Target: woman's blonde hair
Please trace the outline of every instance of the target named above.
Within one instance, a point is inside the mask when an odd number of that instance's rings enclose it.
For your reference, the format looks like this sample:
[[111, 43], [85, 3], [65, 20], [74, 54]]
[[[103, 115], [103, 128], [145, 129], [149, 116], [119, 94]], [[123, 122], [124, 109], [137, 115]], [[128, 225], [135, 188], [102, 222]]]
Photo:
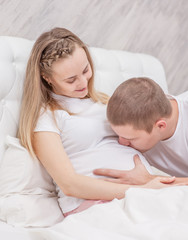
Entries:
[[58, 109], [64, 109], [58, 103], [52, 96], [52, 88], [44, 78], [52, 77], [52, 72], [51, 67], [53, 63], [59, 59], [66, 58], [74, 52], [76, 46], [82, 47], [85, 51], [93, 73], [91, 78], [88, 84], [88, 93], [87, 97], [92, 98], [94, 102], [99, 101], [106, 104], [108, 100], [108, 96], [102, 93], [98, 92], [94, 89], [94, 69], [92, 60], [90, 54], [86, 45], [74, 34], [68, 30], [64, 28], [55, 28], [50, 31], [43, 33], [36, 41], [32, 49], [30, 57], [27, 64], [21, 108], [18, 135], [23, 146], [28, 149], [28, 150], [32, 156], [36, 156], [35, 155], [32, 142], [33, 142], [34, 131], [42, 106], [44, 109], [49, 108], [53, 112]]
[[112, 96], [109, 100], [107, 108], [107, 117], [110, 123], [116, 126], [130, 125], [139, 130], [144, 130], [149, 133], [152, 131], [154, 123], [162, 117], [170, 117], [172, 113], [172, 108], [169, 100], [159, 85], [154, 81], [148, 78], [144, 77], [134, 78], [127, 80], [121, 84], [119, 86], [115, 91]]

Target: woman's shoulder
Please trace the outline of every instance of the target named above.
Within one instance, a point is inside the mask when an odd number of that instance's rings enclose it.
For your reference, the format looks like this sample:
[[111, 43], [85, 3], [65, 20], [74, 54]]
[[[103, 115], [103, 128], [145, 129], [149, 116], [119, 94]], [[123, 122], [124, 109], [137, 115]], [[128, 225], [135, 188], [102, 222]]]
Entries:
[[53, 111], [48, 107], [46, 108], [42, 107], [40, 111], [39, 119], [42, 118], [53, 118], [55, 117], [56, 119], [63, 116], [69, 116], [69, 114], [66, 110], [60, 109], [55, 110]]
[[38, 120], [38, 122], [49, 123], [51, 123], [55, 121], [57, 123], [62, 120], [65, 119], [69, 118], [70, 116], [68, 112], [62, 109], [55, 110], [53, 111], [49, 108], [41, 108], [40, 113]]
[[62, 110], [58, 110], [52, 111], [48, 108], [41, 108], [39, 117], [35, 128], [35, 132], [42, 131], [49, 131], [56, 132], [60, 135], [59, 126], [61, 126], [63, 121], [69, 117], [69, 115], [66, 111]]

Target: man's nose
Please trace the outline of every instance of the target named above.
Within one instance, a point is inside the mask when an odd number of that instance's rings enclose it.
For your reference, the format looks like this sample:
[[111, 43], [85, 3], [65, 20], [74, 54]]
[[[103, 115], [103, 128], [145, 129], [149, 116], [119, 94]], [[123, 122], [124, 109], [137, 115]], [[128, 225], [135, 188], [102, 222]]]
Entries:
[[130, 141], [124, 138], [120, 137], [119, 138], [119, 142], [118, 140], [119, 144], [123, 145], [128, 146], [130, 145]]

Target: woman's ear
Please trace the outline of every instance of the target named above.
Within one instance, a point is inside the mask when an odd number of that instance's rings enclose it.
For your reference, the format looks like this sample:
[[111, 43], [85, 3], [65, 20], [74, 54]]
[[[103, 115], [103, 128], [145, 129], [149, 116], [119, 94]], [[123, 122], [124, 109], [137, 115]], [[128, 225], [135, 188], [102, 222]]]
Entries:
[[52, 86], [52, 84], [49, 78], [43, 75], [41, 75], [44, 80], [48, 83], [48, 85]]
[[47, 81], [48, 83], [49, 81], [49, 80], [45, 75], [41, 75], [43, 79]]

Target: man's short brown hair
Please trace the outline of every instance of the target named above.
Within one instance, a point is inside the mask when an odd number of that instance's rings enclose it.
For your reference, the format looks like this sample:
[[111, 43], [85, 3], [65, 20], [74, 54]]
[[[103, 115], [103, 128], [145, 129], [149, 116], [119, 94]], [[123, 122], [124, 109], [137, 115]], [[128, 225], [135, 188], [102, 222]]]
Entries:
[[148, 78], [144, 77], [140, 77], [138, 78], [134, 78], [124, 81], [115, 91], [110, 99], [108, 103], [107, 110], [107, 116], [110, 123], [116, 126], [128, 125], [132, 125], [135, 129], [144, 130], [149, 133], [152, 131], [154, 123], [158, 120], [163, 117], [169, 117], [172, 112], [172, 108], [169, 100], [159, 85], [154, 81]]

